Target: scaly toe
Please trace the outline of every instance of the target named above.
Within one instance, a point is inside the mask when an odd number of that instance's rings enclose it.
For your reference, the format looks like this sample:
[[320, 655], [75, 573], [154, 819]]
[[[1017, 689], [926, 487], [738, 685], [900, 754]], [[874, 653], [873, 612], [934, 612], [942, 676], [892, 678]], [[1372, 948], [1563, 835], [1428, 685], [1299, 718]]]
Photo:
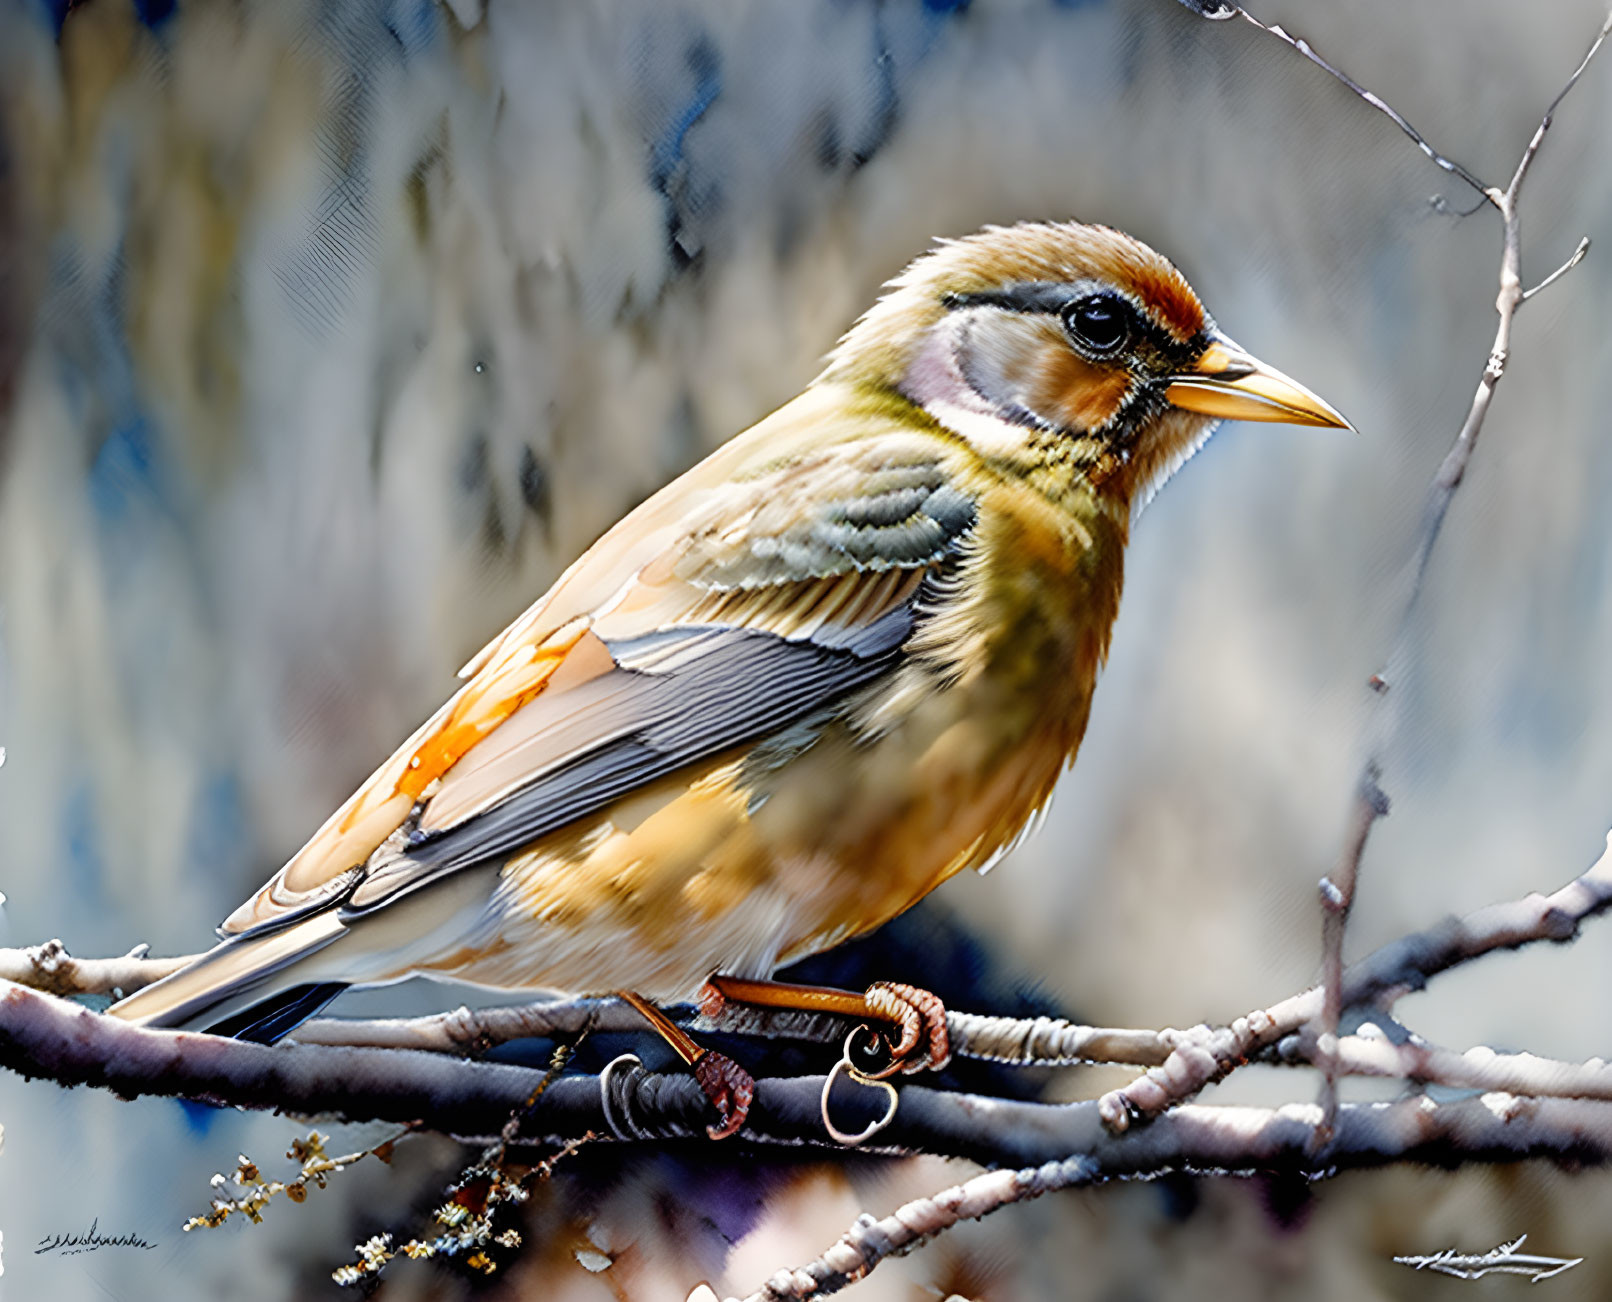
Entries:
[[900, 1038], [891, 1046], [893, 1061], [889, 1074], [898, 1071], [905, 1073], [943, 1069], [951, 1058], [945, 1006], [934, 993], [904, 983], [878, 982], [867, 988], [864, 998], [872, 1012], [900, 1026]]
[[754, 1096], [755, 1082], [751, 1075], [726, 1055], [707, 1050], [693, 1065], [694, 1076], [721, 1119], [720, 1124], [706, 1127], [709, 1137], [714, 1140], [726, 1139], [737, 1133], [744, 1126]]

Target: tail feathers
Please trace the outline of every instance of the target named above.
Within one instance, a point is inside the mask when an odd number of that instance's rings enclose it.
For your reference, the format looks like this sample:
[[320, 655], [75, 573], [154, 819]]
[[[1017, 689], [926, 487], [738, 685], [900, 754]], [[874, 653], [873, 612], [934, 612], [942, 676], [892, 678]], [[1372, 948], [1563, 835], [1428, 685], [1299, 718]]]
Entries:
[[294, 986], [254, 1002], [238, 1012], [206, 1027], [207, 1033], [271, 1045], [306, 1020], [314, 1016], [346, 988], [346, 982], [317, 982]]
[[347, 930], [333, 909], [269, 934], [226, 940], [188, 966], [112, 1005], [108, 1013], [144, 1026], [199, 1030], [269, 1043], [281, 1037], [325, 1005], [343, 988], [343, 983], [320, 980], [302, 962], [343, 936]]

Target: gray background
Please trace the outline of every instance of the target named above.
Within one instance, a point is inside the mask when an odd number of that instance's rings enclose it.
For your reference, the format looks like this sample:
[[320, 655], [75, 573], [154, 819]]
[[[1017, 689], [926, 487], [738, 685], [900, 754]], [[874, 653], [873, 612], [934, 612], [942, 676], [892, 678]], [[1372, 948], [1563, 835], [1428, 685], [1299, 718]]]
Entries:
[[[1463, 415], [1491, 339], [1498, 223], [1433, 211], [1429, 195], [1470, 201], [1387, 123], [1291, 53], [1242, 24], [1207, 24], [1168, 0], [722, 3], [183, 4], [171, 16], [95, 0], [56, 26], [45, 4], [0, 3], [0, 878], [4, 944], [61, 936], [76, 953], [189, 952], [451, 688], [451, 672], [625, 509], [806, 383], [835, 337], [929, 238], [1013, 219], [1078, 217], [1123, 226], [1175, 258], [1228, 332], [1344, 409], [1362, 433], [1228, 426], [1145, 513], [1132, 549], [1127, 600], [1081, 758], [1038, 835], [986, 878], [950, 882], [936, 903], [1059, 1003], [1094, 1021], [1156, 1025], [1228, 1018], [1310, 981], [1317, 967], [1316, 880], [1337, 853], [1366, 707], [1427, 482]], [[1612, 59], [1591, 68], [1544, 148], [1526, 203], [1525, 278], [1542, 277], [1587, 233], [1600, 243], [1580, 269], [1520, 314], [1513, 363], [1435, 560], [1386, 781], [1396, 808], [1372, 839], [1350, 946], [1356, 953], [1451, 912], [1563, 883], [1597, 855], [1612, 814], [1612, 460], [1602, 391], [1612, 356]], [[1019, 1207], [875, 1275], [858, 1298], [1464, 1297], [1526, 1287], [1441, 1283], [1388, 1264], [1393, 1253], [1484, 1248], [1527, 1231], [1532, 1249], [1591, 1259], [1547, 1286], [1553, 1299], [1604, 1297], [1612, 1285], [1612, 1177], [1529, 1169], [1347, 1176], [1283, 1228], [1260, 1185], [1230, 1181], [1118, 1187]], [[423, 1141], [251, 1226], [179, 1235], [240, 1149], [274, 1169], [296, 1123], [24, 1083], [0, 1076], [0, 1291], [13, 1298], [283, 1298], [334, 1293], [326, 1273], [376, 1228], [418, 1226], [408, 1207], [456, 1169], [455, 1150]], [[738, 1292], [825, 1247], [863, 1206], [879, 1213], [968, 1172], [928, 1162], [799, 1170], [741, 1197], [730, 1174], [653, 1162], [598, 1197], [562, 1180], [536, 1200], [547, 1244], [507, 1287], [528, 1296], [682, 1298], [701, 1277]], [[1269, 2], [1258, 13], [1294, 25], [1479, 174], [1500, 182], [1604, 14], [1596, 0]], [[1574, 949], [1494, 957], [1401, 1006], [1427, 1035], [1582, 1058], [1608, 1050], [1612, 941], [1595, 925]], [[55, 1259], [31, 1246], [91, 1221], [159, 1246]], [[725, 1260], [710, 1206], [759, 1198], [762, 1223]], [[1218, 1099], [1310, 1099], [1309, 1077], [1240, 1075]], [[457, 1295], [429, 1266], [392, 1267], [386, 1296]], [[598, 1278], [573, 1261], [590, 1224], [619, 1260]], [[1094, 1071], [1060, 1078], [1057, 1093], [1086, 1097], [1114, 1079]]]

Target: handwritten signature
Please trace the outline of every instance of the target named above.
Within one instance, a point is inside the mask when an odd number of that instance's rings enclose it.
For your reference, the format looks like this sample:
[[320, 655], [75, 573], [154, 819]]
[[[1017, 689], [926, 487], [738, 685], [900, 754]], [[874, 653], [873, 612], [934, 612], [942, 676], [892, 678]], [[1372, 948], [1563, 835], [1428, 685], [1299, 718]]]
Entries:
[[1489, 1274], [1529, 1275], [1533, 1284], [1554, 1277], [1582, 1263], [1584, 1258], [1569, 1259], [1520, 1253], [1520, 1249], [1528, 1237], [1524, 1234], [1483, 1254], [1460, 1254], [1453, 1248], [1431, 1255], [1393, 1257], [1396, 1263], [1468, 1280], [1477, 1279]]
[[97, 1217], [84, 1234], [56, 1234], [43, 1237], [33, 1251], [38, 1255], [59, 1252], [63, 1255], [74, 1255], [108, 1247], [130, 1247], [148, 1250], [154, 1249], [156, 1245], [133, 1233], [116, 1236], [108, 1236], [99, 1232]]

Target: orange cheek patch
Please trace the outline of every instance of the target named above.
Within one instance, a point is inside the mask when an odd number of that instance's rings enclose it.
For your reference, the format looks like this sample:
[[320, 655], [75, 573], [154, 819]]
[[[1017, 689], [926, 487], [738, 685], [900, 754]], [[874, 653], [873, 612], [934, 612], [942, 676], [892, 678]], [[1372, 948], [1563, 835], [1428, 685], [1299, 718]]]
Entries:
[[1044, 351], [1027, 391], [1030, 409], [1063, 427], [1089, 432], [1104, 428], [1120, 411], [1130, 390], [1131, 376], [1121, 368], [1094, 365], [1072, 353], [1066, 347], [1058, 346]]

